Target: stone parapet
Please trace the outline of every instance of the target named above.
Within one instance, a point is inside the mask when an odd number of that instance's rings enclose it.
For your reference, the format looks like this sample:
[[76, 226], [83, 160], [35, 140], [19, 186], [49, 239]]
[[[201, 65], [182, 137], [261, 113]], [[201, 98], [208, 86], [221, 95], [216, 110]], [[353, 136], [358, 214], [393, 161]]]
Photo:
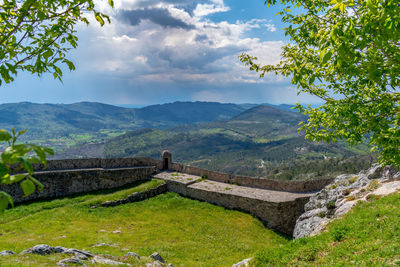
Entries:
[[41, 171], [35, 173], [34, 177], [38, 179], [44, 186], [43, 191], [37, 191], [27, 197], [23, 197], [23, 193], [19, 185], [17, 184], [6, 185], [0, 186], [0, 191], [4, 191], [13, 196], [15, 204], [16, 203], [24, 202], [39, 199], [44, 199], [62, 197], [71, 195], [99, 190], [117, 188], [138, 181], [150, 179], [152, 174], [156, 173], [156, 166], [147, 166], [143, 167], [133, 167], [108, 169], [98, 168], [67, 170]]

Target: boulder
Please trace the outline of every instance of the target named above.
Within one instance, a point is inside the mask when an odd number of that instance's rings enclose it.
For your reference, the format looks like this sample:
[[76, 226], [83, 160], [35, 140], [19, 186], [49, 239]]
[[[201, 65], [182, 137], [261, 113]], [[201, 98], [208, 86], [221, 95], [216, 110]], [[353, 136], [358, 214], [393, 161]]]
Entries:
[[4, 251], [0, 251], [0, 256], [2, 256], [15, 255], [16, 253], [10, 250], [6, 250]]
[[150, 255], [150, 258], [155, 259], [153, 260], [160, 261], [161, 263], [165, 263], [165, 261], [158, 252], [154, 252], [154, 253]]
[[123, 256], [126, 257], [134, 257], [140, 260], [140, 256], [137, 254], [133, 252], [128, 252]]
[[21, 252], [20, 254], [34, 254], [43, 255], [47, 255], [51, 254], [55, 252], [53, 247], [50, 246], [45, 244], [40, 244], [28, 249]]
[[57, 262], [56, 265], [59, 266], [65, 267], [69, 266], [78, 265], [86, 266], [83, 262], [76, 258], [67, 258], [69, 259], [64, 259]]

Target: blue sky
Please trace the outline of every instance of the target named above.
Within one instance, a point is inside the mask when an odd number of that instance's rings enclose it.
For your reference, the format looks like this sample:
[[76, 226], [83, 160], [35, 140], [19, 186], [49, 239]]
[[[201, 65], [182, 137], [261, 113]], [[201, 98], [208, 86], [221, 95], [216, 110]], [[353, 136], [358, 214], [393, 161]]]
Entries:
[[93, 101], [114, 104], [146, 105], [178, 101], [211, 101], [241, 103], [294, 103], [298, 101], [305, 103], [317, 103], [316, 99], [306, 95], [297, 96], [296, 89], [290, 84], [290, 80], [273, 75], [268, 75], [262, 79], [250, 71], [237, 59], [243, 51], [259, 57], [261, 63], [275, 63], [279, 61], [280, 48], [288, 41], [283, 32], [280, 17], [275, 15], [279, 10], [279, 6], [267, 8], [262, 0], [210, 0], [200, 1], [178, 0], [115, 0], [115, 9], [108, 8], [105, 0], [98, 0], [98, 5], [104, 12], [111, 15], [112, 23], [103, 27], [98, 26], [94, 21], [89, 27], [80, 24], [77, 28], [77, 34], [79, 38], [79, 48], [70, 52], [70, 58], [78, 68], [74, 72], [64, 71], [63, 83], [53, 79], [51, 75], [44, 75], [40, 78], [27, 73], [19, 73], [15, 82], [2, 87], [2, 103], [26, 101], [41, 103], [70, 103], [82, 101]]

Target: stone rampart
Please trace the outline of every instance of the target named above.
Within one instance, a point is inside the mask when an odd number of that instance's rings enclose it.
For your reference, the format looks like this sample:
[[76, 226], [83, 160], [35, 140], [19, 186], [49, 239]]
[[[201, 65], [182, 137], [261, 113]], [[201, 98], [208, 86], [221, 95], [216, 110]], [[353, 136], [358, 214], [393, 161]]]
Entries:
[[171, 170], [198, 176], [205, 176], [207, 179], [216, 181], [220, 182], [229, 183], [231, 175], [230, 174], [213, 171], [207, 170], [192, 166], [175, 163], [173, 163], [171, 169]]
[[170, 170], [189, 174], [194, 175], [203, 176], [203, 175], [207, 177], [207, 179], [220, 182], [237, 184], [238, 185], [256, 188], [276, 190], [290, 192], [314, 192], [320, 190], [333, 181], [333, 179], [318, 179], [303, 181], [287, 181], [275, 180], [263, 178], [258, 178], [246, 176], [235, 175], [202, 169], [197, 167], [177, 163], [173, 163]]
[[[40, 171], [36, 172], [34, 176], [44, 185], [44, 190], [35, 192], [27, 197], [23, 197], [23, 192], [18, 184], [0, 186], [0, 191], [4, 191], [12, 195], [16, 203], [39, 199], [47, 199], [67, 196], [80, 193], [84, 193], [99, 190], [116, 188], [139, 181], [150, 179], [152, 174], [157, 173], [157, 168], [153, 166], [122, 167], [118, 168], [118, 164], [113, 164], [112, 160], [108, 164], [115, 168], [82, 168], [86, 166], [95, 167], [99, 165], [90, 165], [97, 161], [91, 159], [90, 161], [84, 161], [76, 165], [80, 169], [68, 169], [64, 170], [58, 169], [54, 170]], [[76, 162], [70, 161], [55, 164], [49, 160], [50, 166], [55, 168], [68, 167], [73, 167]], [[121, 163], [122, 166], [127, 166], [124, 164]]]
[[333, 181], [333, 179], [318, 179], [303, 181], [285, 181], [250, 177], [246, 176], [234, 175], [231, 180], [232, 183], [243, 186], [258, 188], [266, 189], [270, 189], [289, 192], [312, 192], [320, 190]]
[[136, 157], [134, 158], [108, 158], [104, 159], [100, 158], [76, 159], [48, 160], [46, 168], [43, 164], [35, 164], [34, 167], [35, 171], [66, 170], [83, 169], [104, 168], [102, 169], [119, 168], [133, 167], [146, 166], [155, 166], [159, 169], [163, 168], [161, 160], [157, 160], [152, 158], [142, 157]]

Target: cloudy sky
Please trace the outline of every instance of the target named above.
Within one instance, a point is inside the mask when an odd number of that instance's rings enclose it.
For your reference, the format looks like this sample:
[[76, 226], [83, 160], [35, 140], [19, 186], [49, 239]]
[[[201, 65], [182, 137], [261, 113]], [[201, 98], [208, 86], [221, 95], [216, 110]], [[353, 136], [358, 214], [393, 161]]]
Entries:
[[239, 61], [238, 56], [243, 52], [258, 56], [262, 63], [277, 63], [280, 58], [280, 47], [288, 41], [284, 36], [279, 16], [275, 16], [280, 6], [268, 8], [264, 5], [264, 0], [206, 0], [202, 1], [184, 0], [115, 0], [115, 9], [108, 9], [105, 0], [99, 1], [99, 7], [106, 13], [111, 15], [112, 24], [101, 27], [94, 23], [89, 26], [78, 25], [79, 48], [69, 53], [77, 68], [74, 72], [65, 71], [62, 84], [50, 75], [45, 75], [39, 78], [26, 73], [19, 74], [15, 82], [1, 87], [1, 103], [27, 101], [41, 103], [70, 103], [82, 101], [94, 101], [112, 104], [121, 104], [144, 105], [180, 101], [211, 101], [241, 103], [294, 103], [298, 101], [306, 103], [316, 103], [315, 99], [305, 95], [298, 96], [289, 79], [267, 74], [262, 80]]

